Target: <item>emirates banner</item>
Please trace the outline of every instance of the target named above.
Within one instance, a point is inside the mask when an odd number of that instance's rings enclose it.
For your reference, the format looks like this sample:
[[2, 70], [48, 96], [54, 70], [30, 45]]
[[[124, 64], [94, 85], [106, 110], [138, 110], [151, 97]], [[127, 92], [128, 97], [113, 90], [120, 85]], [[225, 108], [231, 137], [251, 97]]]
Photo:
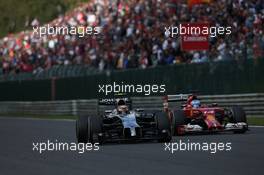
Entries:
[[181, 48], [183, 51], [198, 50], [208, 50], [209, 48], [209, 28], [210, 28], [208, 23], [184, 23], [182, 24], [181, 25], [181, 35], [180, 33], [181, 41]]

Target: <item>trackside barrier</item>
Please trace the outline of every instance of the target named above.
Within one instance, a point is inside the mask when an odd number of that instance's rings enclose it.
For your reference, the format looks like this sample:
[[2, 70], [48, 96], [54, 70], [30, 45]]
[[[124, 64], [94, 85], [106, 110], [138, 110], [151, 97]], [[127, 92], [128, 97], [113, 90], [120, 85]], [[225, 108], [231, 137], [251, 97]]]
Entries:
[[[0, 102], [0, 114], [3, 115], [21, 114], [26, 115], [26, 114], [39, 115], [88, 115], [96, 115], [104, 109], [98, 108], [98, 102], [97, 98], [92, 100], [79, 100], [57, 101], [48, 101], [26, 102]], [[229, 107], [234, 105], [238, 105], [242, 106], [248, 115], [252, 115], [262, 117], [264, 117], [264, 93], [254, 93], [250, 94], [243, 94], [221, 95], [206, 95], [200, 96], [201, 102], [205, 104], [216, 103], [221, 107]], [[133, 104], [132, 103], [133, 108], [142, 108], [151, 110], [162, 109], [163, 105], [163, 97], [131, 97]]]

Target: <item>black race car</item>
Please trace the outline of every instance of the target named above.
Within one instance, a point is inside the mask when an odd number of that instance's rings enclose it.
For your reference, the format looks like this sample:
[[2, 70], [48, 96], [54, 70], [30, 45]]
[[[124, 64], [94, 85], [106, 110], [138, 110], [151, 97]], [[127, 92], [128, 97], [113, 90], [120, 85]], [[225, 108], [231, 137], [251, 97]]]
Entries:
[[156, 140], [160, 142], [169, 142], [171, 139], [171, 128], [169, 120], [166, 113], [161, 111], [146, 111], [142, 109], [138, 109], [132, 110], [132, 103], [130, 99], [126, 98], [121, 98], [119, 99], [103, 99], [99, 100], [99, 110], [103, 106], [111, 106], [111, 110], [105, 110], [104, 108], [103, 114], [95, 116], [81, 116], [77, 119], [76, 124], [76, 131], [77, 139], [79, 143], [98, 143], [102, 144], [108, 142], [130, 141], [149, 140]]

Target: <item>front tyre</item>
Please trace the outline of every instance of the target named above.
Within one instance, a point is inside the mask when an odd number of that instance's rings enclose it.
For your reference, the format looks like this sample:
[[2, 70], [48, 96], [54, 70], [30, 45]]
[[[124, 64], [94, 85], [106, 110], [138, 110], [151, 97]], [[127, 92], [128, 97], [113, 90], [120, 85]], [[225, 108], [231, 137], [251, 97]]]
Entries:
[[77, 120], [76, 121], [76, 135], [78, 143], [87, 143], [89, 139], [90, 135], [89, 136], [90, 132], [88, 134], [88, 130], [90, 130], [90, 126], [89, 127], [88, 129], [88, 122], [89, 124], [90, 125], [90, 122], [87, 121], [90, 120], [89, 117], [85, 116], [79, 116]]
[[171, 129], [170, 122], [168, 118], [167, 113], [163, 112], [158, 112], [155, 114], [157, 123], [157, 127], [159, 134], [163, 137], [157, 141], [161, 142], [170, 142], [172, 138], [171, 133]]
[[[232, 117], [232, 121], [235, 123], [239, 123], [242, 122], [247, 124], [247, 120], [245, 112], [242, 107], [238, 106], [235, 106], [231, 108]], [[246, 125], [246, 126], [239, 130], [234, 131], [234, 133], [245, 133], [248, 129], [248, 125]]]
[[185, 125], [185, 118], [184, 111], [182, 110], [177, 110], [179, 109], [173, 111], [172, 126], [172, 132], [174, 136], [176, 135], [181, 136], [179, 135], [184, 135], [184, 132], [181, 131], [182, 126]]

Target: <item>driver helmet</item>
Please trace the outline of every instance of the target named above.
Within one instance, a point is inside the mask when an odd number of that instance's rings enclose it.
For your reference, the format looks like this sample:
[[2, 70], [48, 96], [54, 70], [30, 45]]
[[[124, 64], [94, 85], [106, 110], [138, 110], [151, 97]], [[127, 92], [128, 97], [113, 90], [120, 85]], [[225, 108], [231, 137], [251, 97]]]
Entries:
[[200, 107], [200, 100], [196, 99], [191, 101], [191, 105], [193, 108], [197, 108]]
[[118, 113], [123, 114], [127, 113], [128, 111], [128, 106], [127, 106], [125, 101], [122, 99], [121, 99], [117, 101], [117, 109]]

